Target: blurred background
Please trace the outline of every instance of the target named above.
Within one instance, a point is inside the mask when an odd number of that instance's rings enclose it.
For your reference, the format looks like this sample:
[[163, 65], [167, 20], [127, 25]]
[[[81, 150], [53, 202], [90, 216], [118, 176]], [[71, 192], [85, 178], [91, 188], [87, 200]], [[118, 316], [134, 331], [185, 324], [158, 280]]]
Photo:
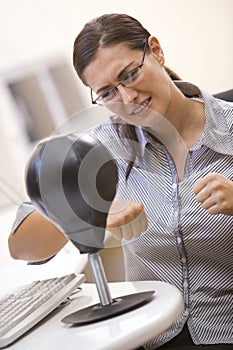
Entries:
[[[75, 114], [80, 114], [81, 125], [91, 114], [82, 112], [92, 108], [89, 97], [89, 90], [81, 85], [72, 67], [72, 50], [75, 37], [87, 21], [104, 13], [117, 12], [126, 13], [135, 17], [158, 39], [165, 53], [166, 65], [173, 69], [185, 80], [191, 81], [213, 94], [233, 88], [233, 67], [232, 63], [233, 49], [233, 23], [232, 19], [233, 9], [233, 0], [119, 0], [115, 1], [103, 0], [0, 0], [0, 170], [0, 226], [8, 234], [19, 203], [26, 198], [24, 186], [24, 175], [25, 163], [34, 145], [42, 138], [46, 137]], [[92, 122], [94, 126], [98, 121], [93, 112]], [[9, 212], [9, 207], [14, 209]]]

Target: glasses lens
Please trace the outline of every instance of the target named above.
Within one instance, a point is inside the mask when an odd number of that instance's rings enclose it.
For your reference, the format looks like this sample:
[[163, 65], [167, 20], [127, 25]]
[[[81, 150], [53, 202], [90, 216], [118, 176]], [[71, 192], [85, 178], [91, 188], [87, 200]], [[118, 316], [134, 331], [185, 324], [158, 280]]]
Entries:
[[142, 72], [141, 66], [135, 68], [131, 71], [122, 79], [121, 84], [128, 87], [133, 86], [141, 78]]
[[117, 88], [113, 88], [115, 89], [110, 89], [106, 91], [106, 92], [101, 95], [96, 95], [93, 91], [92, 94], [92, 98], [94, 102], [100, 105], [108, 103], [114, 101], [114, 100], [117, 95]]

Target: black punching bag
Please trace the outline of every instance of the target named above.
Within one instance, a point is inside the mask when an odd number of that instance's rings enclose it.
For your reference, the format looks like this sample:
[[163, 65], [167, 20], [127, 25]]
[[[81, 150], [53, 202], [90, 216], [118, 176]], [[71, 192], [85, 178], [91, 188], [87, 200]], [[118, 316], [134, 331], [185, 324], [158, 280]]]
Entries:
[[27, 162], [25, 178], [27, 192], [31, 200], [41, 213], [61, 229], [68, 238], [79, 249], [81, 253], [93, 253], [102, 248], [105, 234], [106, 220], [111, 203], [114, 198], [118, 181], [118, 176], [117, 167], [111, 155], [105, 146], [88, 134], [67, 134], [69, 135], [56, 136], [46, 139], [38, 143]]

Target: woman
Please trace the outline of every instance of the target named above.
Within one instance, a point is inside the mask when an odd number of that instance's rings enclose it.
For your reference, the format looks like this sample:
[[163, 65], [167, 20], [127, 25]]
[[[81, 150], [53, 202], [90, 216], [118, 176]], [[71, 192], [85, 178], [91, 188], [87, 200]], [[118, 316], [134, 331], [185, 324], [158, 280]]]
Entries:
[[[184, 82], [165, 66], [164, 54], [158, 40], [147, 31], [135, 18], [122, 14], [106, 14], [87, 23], [77, 37], [74, 44], [74, 66], [80, 79], [91, 89], [91, 97], [94, 104], [104, 105], [116, 115], [112, 122], [99, 125], [93, 131], [95, 137], [106, 144], [116, 157], [120, 176], [120, 184], [117, 195], [120, 199], [114, 204], [107, 222], [108, 229], [119, 239], [130, 240], [127, 244], [123, 244], [127, 280], [142, 280], [155, 279], [169, 282], [178, 287], [183, 294], [185, 305], [185, 310], [180, 320], [165, 333], [145, 345], [145, 349], [153, 349], [160, 346], [171, 349], [182, 346], [186, 349], [192, 349], [201, 344], [208, 349], [230, 349], [232, 342], [232, 317], [229, 305], [232, 305], [232, 264], [231, 260], [233, 221], [233, 108], [232, 104], [217, 100], [194, 85]], [[30, 203], [21, 206], [12, 234], [9, 239], [9, 245], [12, 256], [28, 260], [42, 260], [55, 254], [66, 242], [65, 236], [31, 207]], [[35, 248], [34, 239], [39, 234], [45, 241]], [[42, 237], [45, 228], [51, 233]], [[27, 248], [23, 245], [27, 238]], [[118, 206], [118, 210], [114, 210], [114, 205]]]

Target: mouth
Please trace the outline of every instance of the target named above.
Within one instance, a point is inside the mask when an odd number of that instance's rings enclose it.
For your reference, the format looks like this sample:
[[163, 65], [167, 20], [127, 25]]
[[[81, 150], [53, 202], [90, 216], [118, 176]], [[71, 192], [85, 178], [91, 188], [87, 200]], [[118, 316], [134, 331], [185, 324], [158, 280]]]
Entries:
[[148, 108], [149, 105], [151, 101], [151, 97], [150, 97], [141, 104], [137, 106], [137, 108], [130, 114], [134, 116], [136, 115], [139, 116], [143, 114], [144, 114], [144, 113]]

